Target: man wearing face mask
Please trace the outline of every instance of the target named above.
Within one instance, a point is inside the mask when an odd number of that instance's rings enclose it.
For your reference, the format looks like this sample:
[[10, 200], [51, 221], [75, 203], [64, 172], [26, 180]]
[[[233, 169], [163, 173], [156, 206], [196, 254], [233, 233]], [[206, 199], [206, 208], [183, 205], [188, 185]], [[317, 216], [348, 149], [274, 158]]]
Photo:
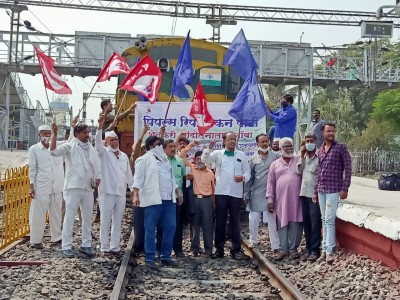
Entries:
[[161, 249], [161, 263], [166, 266], [176, 266], [171, 257], [176, 224], [176, 198], [178, 198], [178, 203], [182, 205], [183, 197], [176, 184], [172, 165], [165, 155], [163, 147], [163, 139], [155, 136], [151, 136], [146, 139], [145, 145], [147, 153], [136, 160], [135, 165], [135, 169], [132, 198], [134, 206], [139, 206], [144, 208], [145, 243], [146, 265], [149, 269], [154, 270], [158, 269], [155, 263], [155, 252], [156, 248], [155, 237], [156, 225], [161, 224], [163, 231], [163, 235]]
[[317, 109], [313, 111], [312, 121], [308, 126], [306, 130], [306, 133], [314, 134], [316, 137], [316, 148], [319, 149], [319, 147], [323, 144], [324, 140], [322, 134], [322, 129], [321, 131], [322, 126], [326, 123], [320, 117], [320, 110]]
[[294, 155], [293, 142], [292, 138], [282, 138], [280, 141], [280, 147], [282, 151], [282, 157], [272, 163], [270, 169], [268, 176], [266, 197], [268, 202], [267, 208], [271, 212], [276, 211], [279, 238], [280, 242], [280, 248], [275, 259], [279, 261], [290, 254], [291, 258], [296, 259], [300, 256], [297, 249], [300, 244], [302, 235], [302, 216], [301, 203], [299, 198], [301, 183], [301, 176], [297, 164], [299, 157]]
[[29, 148], [28, 153], [29, 176], [30, 182], [30, 190], [29, 194], [32, 199], [29, 216], [30, 230], [30, 243], [32, 248], [39, 249], [43, 248], [42, 242], [46, 221], [46, 212], [49, 211], [51, 242], [56, 243], [61, 243], [61, 222], [62, 216], [61, 212], [62, 204], [62, 194], [64, 181], [63, 158], [51, 157], [49, 150], [49, 145], [51, 133], [51, 127], [48, 125], [41, 125], [38, 129], [40, 141]]
[[277, 154], [281, 155], [281, 153], [279, 145], [279, 140], [281, 139], [277, 138], [274, 138], [273, 143], [272, 141], [271, 150], [275, 153], [279, 153]]
[[297, 118], [297, 114], [296, 109], [292, 106], [294, 101], [293, 96], [289, 94], [282, 96], [281, 107], [277, 112], [273, 112], [268, 106], [268, 111], [269, 115], [275, 124], [274, 138], [280, 138], [289, 137], [293, 139], [294, 133], [296, 128]]
[[[165, 153], [170, 163], [171, 163], [175, 179], [177, 185], [180, 193], [183, 195], [183, 183], [185, 175], [185, 164], [183, 160], [176, 155], [176, 145], [175, 141], [171, 139], [165, 140], [163, 145]], [[183, 214], [181, 205], [180, 204], [176, 206], [176, 227], [175, 231], [173, 248], [174, 252], [176, 258], [184, 258], [185, 256], [182, 246], [183, 229], [182, 218]], [[158, 227], [157, 232], [157, 249], [161, 249], [162, 239], [162, 227]]]
[[300, 195], [302, 206], [303, 222], [306, 245], [306, 250], [302, 257], [303, 262], [306, 260], [314, 262], [320, 257], [321, 233], [322, 225], [320, 209], [318, 202], [312, 199], [316, 183], [316, 179], [318, 166], [318, 159], [316, 145], [317, 137], [313, 134], [308, 133], [305, 137], [305, 144], [301, 149], [301, 156], [298, 162], [299, 169], [302, 173], [302, 181]]
[[[206, 167], [205, 163], [201, 161], [202, 151], [197, 151], [194, 156], [194, 164], [191, 164], [191, 169], [190, 174], [187, 174], [188, 178], [193, 179], [193, 188], [195, 196], [195, 211], [193, 223], [193, 237], [191, 245], [191, 250], [194, 256], [199, 255], [200, 243], [200, 229], [203, 233], [203, 237], [205, 254], [210, 258], [215, 258], [212, 254], [214, 222], [214, 216], [213, 216], [215, 197], [214, 198], [215, 182], [214, 184], [215, 177], [212, 171]], [[188, 163], [188, 158], [182, 153], [181, 157]], [[194, 141], [195, 146], [199, 144], [197, 141]]]
[[230, 217], [229, 228], [232, 244], [230, 252], [233, 259], [240, 260], [244, 257], [241, 251], [240, 220], [240, 213], [243, 201], [243, 184], [249, 180], [251, 175], [247, 157], [243, 152], [236, 150], [237, 136], [234, 132], [227, 132], [224, 136], [224, 141], [225, 149], [213, 151], [216, 142], [212, 141], [207, 148], [203, 151], [202, 160], [205, 164], [214, 164], [216, 171], [215, 204], [216, 225], [215, 228], [215, 245], [216, 251], [215, 256], [218, 258], [223, 258], [226, 235], [226, 227], [228, 212]]
[[78, 208], [80, 208], [82, 220], [82, 242], [79, 251], [88, 256], [93, 256], [92, 245], [91, 224], [91, 220], [93, 209], [93, 188], [99, 185], [102, 177], [100, 161], [94, 148], [89, 142], [89, 130], [86, 124], [80, 123], [74, 127], [74, 138], [69, 142], [59, 146], [56, 145], [56, 139], [58, 128], [56, 124], [52, 124], [53, 134], [50, 143], [50, 147], [51, 155], [57, 157], [64, 157], [66, 170], [65, 172], [66, 178], [64, 184], [64, 197], [66, 210], [62, 232], [62, 253], [68, 257], [73, 257], [74, 253], [72, 249], [73, 231], [74, 220]]
[[[100, 228], [100, 250], [103, 256], [120, 253], [120, 240], [122, 219], [124, 215], [126, 200], [126, 194], [127, 184], [130, 190], [133, 183], [133, 178], [129, 162], [127, 155], [119, 150], [119, 140], [117, 134], [113, 131], [109, 131], [105, 132], [105, 140], [107, 147], [103, 146], [102, 135], [102, 129], [104, 124], [105, 118], [103, 113], [98, 120], [99, 126], [96, 134], [95, 143], [95, 148], [102, 163], [101, 163], [103, 178], [103, 182], [99, 187]], [[111, 244], [109, 239], [110, 230], [111, 225]]]
[[[249, 219], [250, 247], [254, 247], [258, 245], [258, 233], [261, 213], [267, 211], [267, 202], [265, 198], [267, 185], [266, 184], [270, 167], [273, 161], [277, 160], [280, 156], [279, 154], [272, 151], [269, 146], [269, 137], [265, 134], [260, 134], [256, 136], [257, 149], [257, 153], [250, 158], [249, 162], [251, 173], [251, 178], [245, 185], [245, 197], [249, 202], [249, 210], [250, 208]], [[279, 238], [276, 226], [276, 214], [268, 212], [267, 215], [269, 234], [272, 250], [279, 250]]]

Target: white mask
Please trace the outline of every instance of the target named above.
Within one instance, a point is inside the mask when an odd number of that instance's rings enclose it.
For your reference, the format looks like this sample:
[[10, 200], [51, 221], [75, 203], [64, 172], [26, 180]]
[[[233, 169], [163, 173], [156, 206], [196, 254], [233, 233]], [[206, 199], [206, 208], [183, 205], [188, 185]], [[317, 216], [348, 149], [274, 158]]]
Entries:
[[258, 147], [258, 151], [259, 151], [265, 154], [270, 150], [270, 147], [263, 149], [265, 148]]
[[114, 153], [119, 151], [119, 148], [117, 148], [115, 149], [109, 146], [107, 146], [108, 149]]
[[154, 155], [160, 160], [165, 159], [165, 155], [164, 150], [162, 145], [159, 145], [157, 146], [152, 149], [151, 150]]
[[50, 140], [50, 137], [42, 137], [41, 135], [40, 140], [41, 142], [45, 144], [49, 144]]

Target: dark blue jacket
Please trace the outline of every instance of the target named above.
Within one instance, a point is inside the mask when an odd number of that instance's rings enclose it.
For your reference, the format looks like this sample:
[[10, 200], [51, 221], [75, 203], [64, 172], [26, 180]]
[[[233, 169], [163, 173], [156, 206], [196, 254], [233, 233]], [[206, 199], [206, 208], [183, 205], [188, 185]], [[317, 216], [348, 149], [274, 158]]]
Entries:
[[281, 138], [288, 137], [293, 139], [296, 128], [297, 120], [297, 114], [296, 110], [292, 105], [288, 105], [287, 107], [279, 109], [276, 113], [268, 109], [269, 115], [275, 124], [275, 131], [274, 138]]

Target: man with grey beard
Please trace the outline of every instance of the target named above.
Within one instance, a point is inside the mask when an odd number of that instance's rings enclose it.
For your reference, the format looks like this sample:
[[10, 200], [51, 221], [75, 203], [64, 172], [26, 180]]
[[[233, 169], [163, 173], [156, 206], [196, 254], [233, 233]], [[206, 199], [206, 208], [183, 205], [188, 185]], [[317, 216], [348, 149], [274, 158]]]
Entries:
[[276, 260], [281, 260], [290, 254], [291, 258], [296, 259], [300, 256], [297, 250], [301, 240], [302, 232], [302, 208], [299, 196], [301, 185], [301, 173], [297, 165], [300, 156], [294, 156], [293, 140], [290, 138], [282, 138], [279, 142], [282, 153], [282, 157], [276, 160], [271, 164], [268, 177], [266, 195], [268, 203], [268, 209], [271, 213], [276, 211], [277, 219], [277, 224], [280, 243], [280, 250], [277, 255]]

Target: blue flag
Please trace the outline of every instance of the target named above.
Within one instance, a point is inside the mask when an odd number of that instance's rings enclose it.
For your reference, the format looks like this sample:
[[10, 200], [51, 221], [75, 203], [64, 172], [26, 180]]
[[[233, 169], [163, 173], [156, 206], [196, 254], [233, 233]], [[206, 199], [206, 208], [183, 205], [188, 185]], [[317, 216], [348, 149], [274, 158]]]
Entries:
[[185, 85], [191, 83], [193, 79], [193, 73], [192, 58], [190, 46], [190, 31], [189, 31], [183, 45], [175, 68], [174, 73], [171, 94], [180, 98], [189, 98], [189, 95], [186, 89]]
[[225, 66], [229, 65], [234, 72], [245, 80], [246, 80], [254, 67], [257, 70], [258, 66], [251, 52], [250, 47], [243, 31], [242, 28], [231, 43], [224, 56], [222, 64]]
[[238, 121], [239, 125], [245, 127], [254, 127], [258, 126], [258, 121], [262, 118], [267, 115], [267, 107], [258, 85], [256, 69], [253, 68], [250, 73], [242, 87], [236, 97], [228, 113], [231, 116]]

